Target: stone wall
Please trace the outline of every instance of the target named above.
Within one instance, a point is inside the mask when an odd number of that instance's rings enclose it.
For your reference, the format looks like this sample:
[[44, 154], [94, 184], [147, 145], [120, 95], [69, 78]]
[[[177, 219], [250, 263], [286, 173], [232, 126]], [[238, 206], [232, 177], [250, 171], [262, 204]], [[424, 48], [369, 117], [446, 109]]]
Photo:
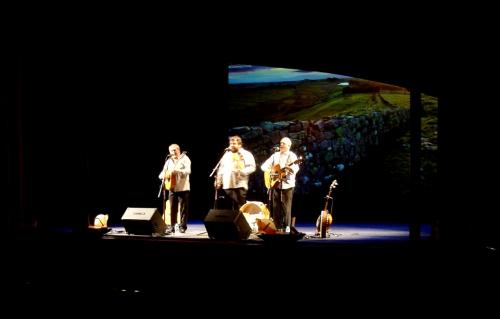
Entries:
[[231, 128], [229, 134], [234, 135], [239, 135], [243, 138], [244, 147], [253, 153], [258, 167], [256, 173], [251, 175], [250, 184], [250, 193], [257, 195], [261, 193], [265, 194], [266, 190], [260, 165], [273, 153], [273, 147], [278, 145], [281, 138], [287, 136], [293, 141], [291, 150], [304, 158], [300, 171], [297, 176], [296, 194], [306, 194], [314, 188], [324, 188], [330, 184], [339, 168], [352, 166], [368, 155], [367, 151], [370, 147], [379, 145], [381, 139], [387, 134], [394, 130], [406, 127], [409, 123], [409, 109], [398, 108], [390, 110], [379, 111], [359, 116], [335, 116], [312, 121], [298, 121], [263, 122], [258, 126], [245, 126]]

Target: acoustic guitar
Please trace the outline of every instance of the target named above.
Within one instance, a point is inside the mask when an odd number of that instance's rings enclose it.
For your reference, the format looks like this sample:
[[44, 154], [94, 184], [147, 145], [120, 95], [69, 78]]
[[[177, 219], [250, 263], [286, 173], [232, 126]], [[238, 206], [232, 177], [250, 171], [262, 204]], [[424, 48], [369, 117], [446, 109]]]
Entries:
[[165, 175], [165, 189], [171, 191], [173, 191], [175, 187], [176, 183], [176, 174], [175, 174], [171, 172], [167, 172]]
[[324, 208], [321, 213], [316, 222], [316, 230], [317, 234], [319, 234], [321, 238], [326, 238], [327, 232], [328, 232], [333, 221], [333, 217], [332, 216], [328, 211], [328, 204], [329, 200], [334, 198], [331, 197], [333, 189], [334, 188], [338, 185], [337, 180], [333, 180], [332, 184], [330, 186], [329, 191], [326, 197], [326, 200]]
[[164, 181], [164, 186], [166, 190], [173, 191], [175, 187], [177, 181], [176, 178], [176, 174], [172, 173], [175, 169], [177, 165], [182, 158], [184, 155], [185, 157], [186, 152], [183, 152], [177, 161], [178, 162], [175, 162], [174, 166], [171, 171], [167, 171], [165, 174]]
[[295, 164], [299, 164], [304, 160], [301, 156], [296, 159], [296, 160], [282, 168], [281, 168], [280, 164], [277, 164], [271, 167], [268, 171], [264, 172], [264, 179], [265, 185], [267, 189], [273, 188], [277, 188], [279, 186], [279, 182], [280, 182], [286, 179], [287, 174], [290, 169], [291, 171], [291, 166]]

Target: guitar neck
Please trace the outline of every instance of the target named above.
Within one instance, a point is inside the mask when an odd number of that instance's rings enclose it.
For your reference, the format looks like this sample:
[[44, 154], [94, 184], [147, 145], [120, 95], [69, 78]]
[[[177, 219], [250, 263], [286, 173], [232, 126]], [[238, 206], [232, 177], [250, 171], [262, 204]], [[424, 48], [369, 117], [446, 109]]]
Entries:
[[327, 211], [328, 203], [329, 200], [333, 198], [331, 196], [332, 192], [332, 188], [331, 187], [326, 197], [325, 205], [324, 207], [324, 211]]

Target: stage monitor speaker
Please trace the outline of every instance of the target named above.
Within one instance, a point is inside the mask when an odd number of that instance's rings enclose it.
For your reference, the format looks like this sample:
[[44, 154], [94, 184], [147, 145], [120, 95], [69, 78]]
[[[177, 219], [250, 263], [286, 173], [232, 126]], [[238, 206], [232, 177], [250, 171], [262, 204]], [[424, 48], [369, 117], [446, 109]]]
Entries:
[[248, 238], [251, 232], [251, 229], [243, 214], [239, 211], [233, 210], [225, 210], [212, 209], [208, 213], [204, 220], [204, 224], [208, 234], [209, 238], [220, 240], [244, 240]]
[[150, 235], [153, 233], [163, 234], [166, 230], [166, 225], [159, 212], [157, 208], [144, 208], [130, 207], [126, 209], [126, 210], [121, 219], [127, 233], [129, 234], [146, 235]]

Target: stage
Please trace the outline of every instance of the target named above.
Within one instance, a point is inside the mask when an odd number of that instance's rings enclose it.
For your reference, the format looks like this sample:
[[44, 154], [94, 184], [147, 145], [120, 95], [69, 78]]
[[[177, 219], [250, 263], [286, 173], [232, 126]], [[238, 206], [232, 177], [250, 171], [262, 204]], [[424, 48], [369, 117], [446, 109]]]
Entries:
[[[408, 225], [395, 223], [344, 223], [331, 225], [329, 234], [324, 238], [320, 238], [316, 233], [316, 227], [312, 224], [301, 223], [296, 225], [296, 230], [305, 235], [300, 239], [296, 239], [302, 244], [323, 244], [372, 242], [405, 241], [409, 240], [409, 232]], [[103, 235], [104, 239], [131, 237], [146, 239], [176, 241], [191, 240], [210, 241], [209, 235], [203, 221], [194, 221], [189, 223], [187, 231], [184, 233], [177, 232], [171, 235], [161, 235], [157, 234], [147, 235], [140, 235], [128, 234], [122, 225], [116, 225], [109, 227], [109, 231]], [[247, 240], [241, 241], [241, 243], [254, 244], [265, 243], [265, 240], [261, 238], [255, 233], [251, 233]], [[429, 239], [431, 235], [430, 225], [423, 225], [421, 228], [421, 238], [425, 240]]]

